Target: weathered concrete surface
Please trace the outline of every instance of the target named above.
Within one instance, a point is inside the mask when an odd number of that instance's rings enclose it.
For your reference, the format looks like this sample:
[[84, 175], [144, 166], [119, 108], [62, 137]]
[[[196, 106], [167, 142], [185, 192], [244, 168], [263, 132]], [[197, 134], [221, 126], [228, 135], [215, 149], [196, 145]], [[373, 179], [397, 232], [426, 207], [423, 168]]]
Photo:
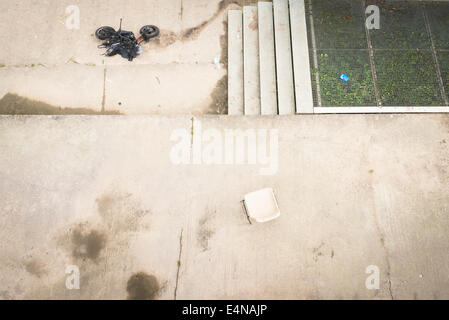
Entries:
[[290, 10], [291, 33], [293, 65], [294, 71], [295, 99], [296, 109], [296, 113], [304, 113], [313, 114], [314, 106], [311, 79], [309, 49], [307, 33], [306, 12], [304, 0], [289, 0]]
[[[185, 114], [218, 113], [212, 106], [214, 100], [211, 94], [217, 87], [217, 82], [227, 73], [222, 67], [219, 71], [214, 64], [191, 65], [187, 64], [156, 64], [158, 65], [110, 66], [107, 70], [106, 77], [105, 110], [118, 110], [125, 114], [139, 114], [145, 109], [145, 113], [160, 114], [180, 113]], [[131, 72], [133, 78], [129, 77]]]
[[[0, 294], [2, 298], [60, 298], [67, 299], [90, 298], [118, 299], [127, 298], [127, 282], [136, 271], [156, 276], [158, 284], [147, 281], [147, 297], [172, 300], [176, 294], [179, 299], [206, 298], [281, 298], [396, 299], [449, 298], [449, 117], [445, 115], [331, 115], [292, 117], [194, 117], [183, 116], [171, 117], [158, 116], [50, 117], [0, 117]], [[224, 129], [279, 129], [279, 170], [273, 176], [260, 176], [259, 165], [174, 165], [169, 158], [175, 142], [169, 140], [174, 130], [184, 128], [188, 135], [187, 149], [197, 150], [199, 138], [208, 128], [224, 135]], [[267, 186], [275, 188], [282, 216], [272, 223], [248, 225], [239, 202], [245, 194]], [[68, 265], [78, 265], [81, 273], [81, 289], [70, 291], [65, 288], [65, 270]], [[370, 291], [365, 288], [365, 268], [377, 264], [381, 273], [380, 289]]]
[[260, 92], [260, 72], [259, 49], [258, 9], [257, 6], [245, 6], [243, 9], [243, 40], [244, 68], [243, 76], [244, 82], [244, 111], [245, 115], [261, 115]]
[[69, 107], [81, 107], [101, 111], [102, 106], [104, 83], [104, 68], [92, 66], [69, 64], [55, 67], [46, 67], [39, 65], [27, 68], [13, 67], [0, 68], [0, 99], [10, 92], [30, 99], [49, 103], [56, 106]]
[[259, 19], [258, 23], [259, 33], [260, 83], [260, 90], [261, 112], [262, 115], [278, 115], [277, 96], [276, 69], [274, 37], [273, 6], [271, 2], [258, 2], [258, 15]]
[[244, 101], [243, 78], [243, 62], [244, 58], [243, 53], [243, 15], [242, 10], [229, 10], [228, 13], [228, 115], [244, 115]]
[[[183, 93], [191, 88], [192, 77], [196, 77], [195, 82], [196, 91], [184, 96], [184, 101], [190, 101], [198, 107], [188, 113], [211, 113], [211, 107], [218, 103], [213, 101], [215, 86], [226, 74], [227, 37], [225, 24], [228, 9], [237, 8], [250, 1], [206, 0], [136, 0], [131, 5], [120, 0], [74, 1], [48, 0], [44, 1], [28, 0], [2, 1], [0, 5], [0, 27], [3, 31], [0, 35], [2, 46], [0, 53], [0, 100], [6, 91], [50, 104], [64, 107], [101, 108], [104, 79], [97, 79], [99, 74], [103, 74], [105, 69], [121, 66], [121, 77], [128, 79], [124, 84], [120, 82], [122, 92], [130, 94], [121, 99], [134, 101], [134, 109], [128, 112], [143, 114], [160, 113], [159, 109], [154, 110], [153, 105], [162, 105], [166, 114], [186, 114], [185, 106], [172, 99], [175, 90], [179, 90]], [[146, 24], [156, 24], [161, 30], [161, 35], [143, 46], [145, 52], [131, 63], [120, 57], [105, 58], [99, 55], [106, 50], [96, 48], [101, 42], [94, 37], [95, 30], [102, 25], [109, 25], [118, 28], [120, 17], [124, 17], [123, 28], [138, 33], [140, 27]], [[160, 78], [173, 78], [176, 85], [162, 87], [157, 90], [152, 90], [151, 95], [144, 93], [135, 98], [135, 88], [143, 87], [146, 83], [154, 80], [152, 74], [146, 79], [135, 71], [135, 66], [147, 66], [163, 71]], [[80, 10], [80, 30], [67, 30], [67, 21], [71, 15], [66, 13], [66, 8], [75, 4]], [[64, 89], [56, 95], [52, 81], [45, 82], [50, 72], [61, 76], [57, 79], [59, 87]], [[115, 102], [115, 97], [108, 97], [110, 86], [105, 82], [106, 100]], [[208, 77], [203, 77], [201, 71], [207, 68]], [[27, 86], [20, 87], [19, 83], [25, 79]], [[70, 72], [66, 72], [68, 66], [75, 66]], [[222, 90], [223, 98], [227, 95], [226, 90]], [[74, 95], [82, 98], [72, 99]], [[7, 71], [2, 68], [12, 69]]]
[[289, 6], [288, 0], [273, 0], [274, 16], [275, 37], [276, 57], [277, 86], [278, 96], [278, 104], [279, 114], [282, 115], [295, 114], [294, 78], [293, 77], [292, 50]]

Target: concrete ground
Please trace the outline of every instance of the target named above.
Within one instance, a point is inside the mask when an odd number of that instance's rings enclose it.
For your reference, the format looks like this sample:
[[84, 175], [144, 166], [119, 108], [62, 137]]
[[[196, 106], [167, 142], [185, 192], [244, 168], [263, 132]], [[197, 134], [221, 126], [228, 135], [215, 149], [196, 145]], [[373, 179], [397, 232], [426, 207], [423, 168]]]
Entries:
[[[243, 299], [252, 298], [275, 299], [449, 299], [449, 117], [445, 115], [319, 115], [315, 116], [237, 118], [203, 116], [192, 118], [188, 116], [102, 116], [0, 117], [0, 271], [0, 297], [6, 299], [36, 298], [78, 299], [83, 298], [122, 299], [143, 297], [161, 299]], [[263, 165], [175, 164], [173, 156], [178, 142], [172, 139], [180, 132], [187, 132], [187, 150], [197, 150], [202, 138], [215, 131], [215, 140], [226, 134], [227, 129], [278, 130], [278, 148], [273, 144], [271, 163], [278, 161], [278, 170], [272, 175], [261, 175]], [[264, 187], [274, 187], [281, 211], [280, 219], [264, 224], [248, 225], [239, 202], [245, 194]], [[369, 265], [379, 266], [380, 274], [380, 290], [368, 290], [364, 284], [368, 276], [365, 271]], [[75, 264], [80, 270], [80, 290], [66, 290], [66, 268]], [[204, 153], [208, 146], [204, 139], [202, 144]]]
[[[226, 114], [227, 104], [226, 79], [227, 59], [226, 22], [228, 8], [238, 8], [242, 5], [257, 2], [252, 0], [170, 0], [136, 0], [131, 4], [117, 0], [100, 0], [96, 1], [82, 0], [70, 1], [49, 0], [43, 1], [22, 0], [18, 1], [1, 1], [0, 6], [0, 27], [3, 31], [0, 35], [1, 46], [0, 55], [0, 98], [9, 93], [56, 106], [74, 108], [89, 108], [96, 111], [119, 111], [125, 114]], [[144, 53], [131, 63], [120, 57], [105, 58], [99, 55], [106, 50], [96, 48], [101, 42], [94, 37], [95, 30], [102, 25], [109, 25], [118, 28], [120, 18], [124, 19], [123, 28], [137, 33], [142, 25], [155, 24], [162, 30], [160, 36], [144, 46]], [[72, 13], [66, 13], [66, 8], [75, 4], [80, 10], [80, 29], [70, 30]]]
[[[226, 11], [257, 0], [134, 0], [132, 6], [119, 0], [29, 1], [0, 1], [0, 80], [0, 109], [60, 113], [85, 113], [91, 116], [0, 116], [0, 299], [330, 299], [449, 299], [449, 115], [327, 115], [280, 117], [237, 117], [200, 115], [226, 113]], [[137, 32], [140, 26], [151, 23], [161, 27], [161, 37], [144, 46], [144, 54], [131, 63], [119, 58], [102, 58], [92, 33], [101, 25], [117, 26], [123, 16], [125, 29]], [[266, 187], [274, 187], [282, 217], [269, 223], [248, 225], [240, 203], [245, 194]], [[244, 130], [252, 139], [240, 149], [226, 149], [229, 130]], [[68, 30], [66, 8], [76, 4], [80, 10], [80, 30]], [[80, 273], [80, 290], [69, 290], [66, 286], [68, 266], [76, 266]], [[380, 273], [379, 289], [367, 290], [368, 266], [378, 266]], [[249, 153], [241, 165], [227, 157], [245, 155], [247, 148]], [[118, 112], [129, 116], [97, 115]]]

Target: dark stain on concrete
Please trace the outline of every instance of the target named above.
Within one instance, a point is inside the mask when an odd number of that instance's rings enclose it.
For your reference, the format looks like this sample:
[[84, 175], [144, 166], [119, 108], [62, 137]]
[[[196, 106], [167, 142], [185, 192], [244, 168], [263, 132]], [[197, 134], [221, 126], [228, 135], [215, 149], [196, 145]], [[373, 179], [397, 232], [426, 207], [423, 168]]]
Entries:
[[226, 9], [229, 5], [234, 4], [235, 4], [241, 7], [246, 6], [253, 5], [257, 3], [258, 2], [269, 2], [272, 0], [221, 0], [218, 6], [219, 10], [220, 11]]
[[[189, 29], [185, 31], [182, 35], [182, 40], [189, 40], [196, 39], [201, 32], [212, 22], [225, 10], [232, 4], [237, 5], [241, 7], [256, 4], [260, 0], [222, 0], [218, 5], [217, 10], [212, 17], [195, 27]], [[255, 16], [255, 28], [257, 28], [258, 21], [257, 20], [257, 13]], [[263, 0], [260, 2], [267, 1], [269, 0]], [[227, 21], [224, 22], [227, 24]]]
[[[211, 94], [212, 101], [208, 109], [208, 114], [228, 114], [228, 77], [226, 73], [217, 83], [214, 89]], [[226, 70], [228, 66], [228, 26], [227, 21], [223, 21], [224, 34], [220, 38], [221, 51], [220, 62]]]
[[226, 69], [228, 65], [228, 26], [227, 21], [224, 21], [223, 23], [224, 33], [220, 38], [221, 54], [220, 61]]
[[25, 269], [26, 271], [32, 275], [38, 277], [36, 278], [40, 278], [47, 273], [47, 271], [44, 264], [39, 261], [35, 259], [30, 259], [32, 260], [29, 260], [24, 263]]
[[0, 114], [5, 115], [118, 115], [121, 113], [117, 111], [111, 111], [99, 112], [91, 109], [83, 108], [66, 108], [58, 107], [39, 101], [26, 98], [15, 94], [7, 93], [0, 101]]
[[183, 40], [193, 40], [197, 39], [199, 35], [205, 27], [211, 23], [218, 15], [216, 12], [212, 18], [208, 20], [203, 22], [197, 26], [190, 28], [186, 30], [182, 33], [181, 38]]
[[215, 88], [211, 94], [212, 102], [209, 107], [208, 114], [228, 114], [228, 77], [229, 76], [225, 75], [218, 81]]
[[215, 212], [216, 211], [212, 212], [208, 210], [203, 218], [200, 219], [198, 227], [197, 235], [197, 239], [199, 246], [202, 250], [203, 252], [208, 250], [209, 248], [209, 242], [212, 237], [215, 233], [215, 231], [211, 226], [210, 220], [212, 219]]
[[209, 248], [209, 242], [210, 238], [214, 235], [214, 231], [210, 229], [206, 228], [202, 228], [198, 231], [197, 235], [198, 241], [201, 248], [203, 252], [208, 250]]
[[312, 249], [313, 256], [313, 260], [316, 262], [318, 261], [319, 257], [323, 257], [324, 255], [323, 250], [323, 246], [324, 248], [325, 244], [323, 241], [319, 246]]
[[[62, 276], [49, 285], [41, 282], [39, 286], [28, 289], [25, 298], [52, 299], [74, 300], [83, 299], [125, 299], [125, 288], [128, 279], [122, 278], [117, 282], [111, 282], [109, 290], [98, 292], [98, 288], [103, 288], [105, 279], [114, 278], [114, 272], [128, 270], [130, 263], [136, 258], [130, 248], [140, 232], [147, 229], [147, 221], [141, 221], [150, 210], [143, 210], [140, 201], [134, 198], [132, 194], [115, 190], [109, 190], [104, 193], [100, 193], [96, 201], [88, 219], [69, 222], [69, 225], [62, 228], [54, 234], [52, 238], [56, 246], [64, 250], [63, 254], [66, 258], [68, 264], [79, 265], [81, 273], [81, 290], [67, 290], [65, 286], [66, 276], [62, 270]], [[167, 282], [144, 277], [140, 285], [136, 280], [140, 277], [134, 277], [133, 281], [129, 281], [130, 298], [135, 297], [156, 297], [166, 289]], [[148, 288], [147, 290], [140, 290], [139, 287]], [[142, 291], [143, 295], [138, 294]]]
[[[248, 5], [252, 5], [256, 4], [259, 0], [223, 0], [219, 2], [218, 7], [215, 13], [208, 19], [200, 23], [196, 26], [183, 31], [179, 33], [174, 32], [166, 30], [161, 30], [161, 33], [159, 37], [150, 42], [160, 47], [165, 47], [169, 46], [178, 41], [187, 41], [196, 40], [203, 30], [215, 20], [225, 10], [232, 4], [237, 5], [241, 7]], [[184, 15], [182, 7], [181, 15]], [[267, 0], [260, 0], [263, 1], [269, 1]]]
[[446, 115], [442, 115], [441, 121], [443, 126], [446, 130], [447, 133], [449, 133], [449, 115], [445, 114]]
[[103, 218], [107, 217], [111, 212], [113, 209], [116, 202], [114, 198], [110, 196], [106, 195], [105, 195], [96, 200], [98, 211]]
[[128, 300], [154, 300], [158, 295], [160, 291], [160, 287], [157, 279], [155, 276], [146, 274], [145, 272], [139, 272], [132, 275], [129, 279], [127, 283]]
[[99, 215], [100, 215], [103, 220], [103, 226], [107, 229], [109, 233], [119, 234], [139, 231], [139, 230], [148, 228], [148, 225], [142, 222], [141, 219], [152, 212], [147, 209], [143, 209], [140, 204], [132, 199], [132, 195], [128, 194], [105, 194], [96, 200]]
[[83, 226], [81, 224], [79, 227], [72, 231], [71, 236], [72, 250], [72, 254], [73, 258], [86, 260], [87, 259], [94, 261], [97, 261], [106, 243], [106, 235], [99, 231], [95, 230], [85, 231]]
[[173, 44], [179, 40], [179, 35], [176, 33], [172, 31], [166, 30], [161, 30], [160, 35], [155, 39], [150, 42], [150, 46], [153, 44], [159, 47], [164, 48], [169, 46]]

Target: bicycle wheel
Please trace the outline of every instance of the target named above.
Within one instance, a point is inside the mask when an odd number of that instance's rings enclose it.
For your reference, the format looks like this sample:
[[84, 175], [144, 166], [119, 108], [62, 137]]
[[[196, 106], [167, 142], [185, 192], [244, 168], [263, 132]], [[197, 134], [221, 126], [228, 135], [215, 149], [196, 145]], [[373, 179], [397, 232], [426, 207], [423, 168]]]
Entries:
[[96, 37], [100, 40], [106, 40], [112, 37], [116, 32], [114, 28], [108, 26], [105, 26], [98, 28], [95, 33]]
[[158, 36], [160, 32], [159, 28], [153, 25], [146, 25], [140, 29], [140, 34], [145, 36], [146, 40], [147, 39], [153, 38]]

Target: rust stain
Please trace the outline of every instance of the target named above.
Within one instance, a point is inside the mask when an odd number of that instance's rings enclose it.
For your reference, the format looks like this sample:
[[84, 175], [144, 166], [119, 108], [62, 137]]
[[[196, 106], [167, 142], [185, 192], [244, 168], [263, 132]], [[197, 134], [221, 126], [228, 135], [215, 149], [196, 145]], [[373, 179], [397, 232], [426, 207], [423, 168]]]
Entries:
[[258, 28], [258, 18], [257, 11], [254, 11], [254, 12], [251, 23], [248, 26], [249, 29], [254, 31], [255, 30]]

